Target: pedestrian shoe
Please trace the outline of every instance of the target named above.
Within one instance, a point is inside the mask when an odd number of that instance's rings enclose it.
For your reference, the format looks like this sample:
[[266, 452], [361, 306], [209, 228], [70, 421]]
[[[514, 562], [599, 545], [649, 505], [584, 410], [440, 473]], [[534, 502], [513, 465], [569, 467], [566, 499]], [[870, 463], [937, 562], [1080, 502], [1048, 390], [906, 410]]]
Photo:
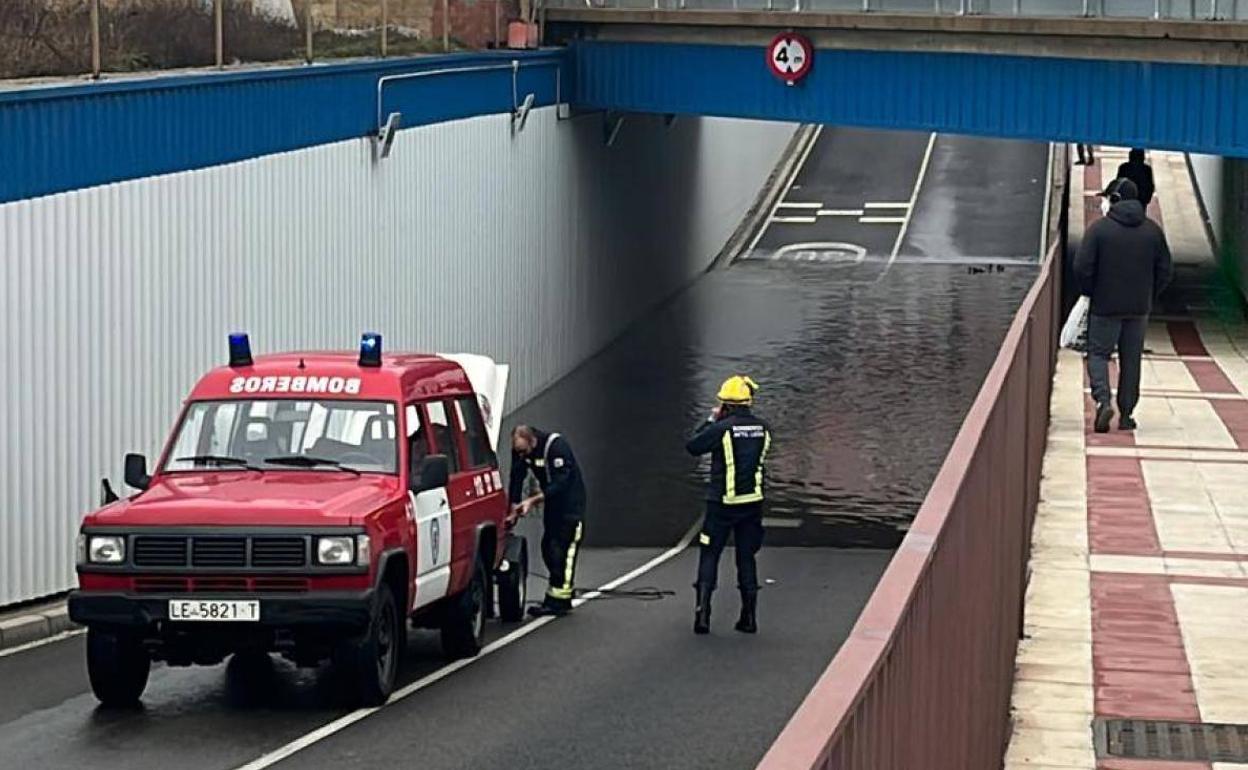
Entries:
[[1099, 404], [1097, 408], [1094, 424], [1094, 429], [1096, 433], [1108, 433], [1114, 413], [1112, 407], [1107, 404]]
[[1119, 429], [1125, 431], [1131, 431], [1137, 429], [1137, 423], [1131, 416], [1120, 416], [1119, 425]]
[[568, 614], [569, 609], [562, 607], [543, 604], [528, 607], [528, 612], [529, 616], [534, 618], [546, 616], [562, 617]]
[[754, 634], [758, 632], [756, 616], [757, 594], [742, 592], [742, 605], [739, 619], [734, 628], [738, 631], [743, 633]]
[[710, 630], [711, 598], [712, 591], [709, 589], [697, 587], [697, 605], [695, 610], [694, 629], [694, 633], [701, 635], [708, 634]]

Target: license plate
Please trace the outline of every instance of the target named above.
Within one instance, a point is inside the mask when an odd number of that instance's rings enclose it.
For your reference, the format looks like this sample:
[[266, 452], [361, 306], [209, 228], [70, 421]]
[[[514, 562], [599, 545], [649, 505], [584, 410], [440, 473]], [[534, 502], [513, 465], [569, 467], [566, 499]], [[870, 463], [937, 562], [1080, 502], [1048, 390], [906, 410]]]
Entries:
[[252, 600], [170, 600], [168, 604], [168, 616], [170, 620], [177, 621], [253, 622], [260, 621], [260, 602]]

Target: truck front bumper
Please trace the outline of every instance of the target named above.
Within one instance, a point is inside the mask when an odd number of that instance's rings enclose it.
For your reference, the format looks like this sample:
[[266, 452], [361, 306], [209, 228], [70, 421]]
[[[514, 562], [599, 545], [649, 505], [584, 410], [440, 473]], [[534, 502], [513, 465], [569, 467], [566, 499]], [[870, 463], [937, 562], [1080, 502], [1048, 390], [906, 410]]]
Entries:
[[[174, 623], [183, 628], [201, 628], [206, 631], [214, 627], [226, 626], [260, 628], [339, 630], [349, 633], [362, 630], [368, 626], [372, 611], [375, 591], [371, 588], [363, 591], [332, 591], [291, 594], [199, 594], [141, 594], [99, 591], [74, 591], [69, 595], [68, 610], [71, 619], [80, 625], [140, 628], [154, 628], [167, 623]], [[221, 623], [217, 622], [188, 622], [169, 621], [168, 608], [170, 600], [244, 600], [261, 602], [259, 621]]]

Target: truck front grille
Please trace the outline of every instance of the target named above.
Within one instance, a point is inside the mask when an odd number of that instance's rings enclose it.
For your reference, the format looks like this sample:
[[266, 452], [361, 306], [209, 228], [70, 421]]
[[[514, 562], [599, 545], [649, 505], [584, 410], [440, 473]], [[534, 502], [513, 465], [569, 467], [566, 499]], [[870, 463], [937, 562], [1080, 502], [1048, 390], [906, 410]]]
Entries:
[[252, 540], [252, 567], [277, 568], [303, 567], [307, 562], [308, 539], [301, 537], [257, 537]]
[[135, 536], [133, 544], [133, 552], [132, 559], [135, 566], [146, 567], [176, 567], [187, 566], [187, 551], [188, 539], [184, 537], [168, 536]]
[[199, 567], [244, 567], [247, 563], [247, 540], [243, 537], [193, 537], [192, 542], [192, 566]]

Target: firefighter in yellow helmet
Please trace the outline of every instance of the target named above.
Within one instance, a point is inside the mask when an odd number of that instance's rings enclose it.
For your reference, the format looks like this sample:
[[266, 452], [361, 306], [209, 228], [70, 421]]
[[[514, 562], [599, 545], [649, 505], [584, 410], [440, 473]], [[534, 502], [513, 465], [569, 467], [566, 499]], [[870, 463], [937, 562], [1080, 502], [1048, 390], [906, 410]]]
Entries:
[[755, 556], [763, 542], [762, 505], [764, 494], [764, 464], [771, 441], [769, 425], [750, 411], [754, 393], [759, 387], [750, 377], [736, 375], [724, 382], [717, 396], [719, 404], [686, 445], [687, 451], [696, 456], [711, 454], [711, 468], [707, 487], [705, 520], [699, 537], [700, 555], [697, 577], [694, 633], [709, 634], [712, 593], [716, 587], [719, 559], [730, 533], [734, 536], [738, 582], [741, 596], [741, 613], [735, 629], [745, 633], [757, 633], [756, 613], [758, 584]]

